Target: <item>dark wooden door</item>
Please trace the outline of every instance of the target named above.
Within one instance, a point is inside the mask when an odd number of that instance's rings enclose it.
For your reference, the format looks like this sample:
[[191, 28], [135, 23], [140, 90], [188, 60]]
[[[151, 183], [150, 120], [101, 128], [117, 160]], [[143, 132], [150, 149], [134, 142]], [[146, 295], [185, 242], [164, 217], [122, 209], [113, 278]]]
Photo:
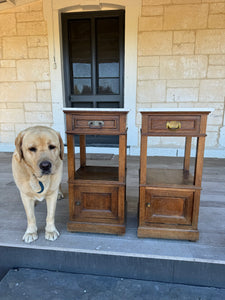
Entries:
[[[95, 12], [83, 13], [72, 13], [62, 14], [63, 44], [65, 79], [65, 87], [66, 107], [95, 108], [118, 108], [123, 107], [124, 99], [124, 11], [118, 11]], [[93, 145], [109, 144], [112, 146], [118, 144], [118, 137], [104, 136], [89, 136], [87, 139], [87, 144]]]

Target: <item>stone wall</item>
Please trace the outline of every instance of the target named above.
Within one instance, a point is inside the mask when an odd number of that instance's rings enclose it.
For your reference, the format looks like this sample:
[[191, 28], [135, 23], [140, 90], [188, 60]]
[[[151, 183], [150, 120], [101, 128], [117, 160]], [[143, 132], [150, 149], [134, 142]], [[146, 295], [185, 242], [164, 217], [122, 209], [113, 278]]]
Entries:
[[[214, 108], [214, 112], [209, 116], [208, 121], [206, 146], [216, 148], [220, 146], [224, 146], [225, 130], [224, 108], [225, 94], [225, 0], [142, 0], [142, 11], [139, 20], [138, 63], [137, 109], [144, 107], [161, 108], [159, 107], [180, 108], [194, 107]], [[163, 139], [163, 141], [168, 142], [173, 146], [177, 146], [177, 140], [169, 139]], [[162, 146], [162, 139], [158, 138], [153, 142], [158, 146]], [[141, 120], [138, 114], [137, 124], [139, 127]]]
[[48, 46], [47, 27], [43, 15], [42, 1], [35, 1], [33, 3], [5, 10], [0, 12], [0, 143], [14, 143], [15, 136], [21, 130], [29, 126], [40, 124], [52, 126], [52, 105], [50, 85], [50, 78], [48, 52]]

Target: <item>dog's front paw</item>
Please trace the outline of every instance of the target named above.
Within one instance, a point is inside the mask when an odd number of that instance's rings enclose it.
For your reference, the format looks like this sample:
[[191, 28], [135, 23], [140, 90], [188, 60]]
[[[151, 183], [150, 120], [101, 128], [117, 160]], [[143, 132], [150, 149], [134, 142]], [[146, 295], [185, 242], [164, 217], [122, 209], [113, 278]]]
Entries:
[[58, 229], [54, 229], [54, 230], [50, 232], [51, 231], [46, 231], [45, 234], [45, 239], [52, 241], [56, 240], [58, 238], [59, 234], [60, 233], [56, 230]]
[[23, 241], [27, 243], [30, 243], [38, 239], [38, 235], [37, 232], [31, 232], [33, 233], [29, 232], [25, 232], [24, 236], [23, 237]]

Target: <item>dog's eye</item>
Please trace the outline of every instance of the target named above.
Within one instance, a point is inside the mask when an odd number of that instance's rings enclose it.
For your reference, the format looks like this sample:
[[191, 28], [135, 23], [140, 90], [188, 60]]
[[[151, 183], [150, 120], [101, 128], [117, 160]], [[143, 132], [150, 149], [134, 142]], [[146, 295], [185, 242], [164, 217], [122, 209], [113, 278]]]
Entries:
[[30, 146], [29, 151], [34, 152], [38, 151], [37, 150], [35, 147], [31, 147]]
[[53, 145], [49, 145], [49, 150], [52, 150], [56, 148], [57, 147]]

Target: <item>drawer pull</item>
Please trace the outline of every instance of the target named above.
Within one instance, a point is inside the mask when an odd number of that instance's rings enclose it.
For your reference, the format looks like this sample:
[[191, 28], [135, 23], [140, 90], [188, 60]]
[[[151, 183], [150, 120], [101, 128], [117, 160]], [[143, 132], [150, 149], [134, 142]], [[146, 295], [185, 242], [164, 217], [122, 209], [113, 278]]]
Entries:
[[104, 125], [104, 121], [89, 121], [88, 124], [89, 128], [94, 128], [92, 129], [98, 128], [102, 128]]
[[80, 206], [81, 204], [81, 202], [80, 201], [76, 201], [75, 204], [76, 206]]
[[181, 123], [178, 121], [169, 121], [166, 123], [166, 127], [170, 130], [176, 130], [181, 128]]
[[151, 203], [146, 203], [146, 207], [149, 208], [151, 207]]

